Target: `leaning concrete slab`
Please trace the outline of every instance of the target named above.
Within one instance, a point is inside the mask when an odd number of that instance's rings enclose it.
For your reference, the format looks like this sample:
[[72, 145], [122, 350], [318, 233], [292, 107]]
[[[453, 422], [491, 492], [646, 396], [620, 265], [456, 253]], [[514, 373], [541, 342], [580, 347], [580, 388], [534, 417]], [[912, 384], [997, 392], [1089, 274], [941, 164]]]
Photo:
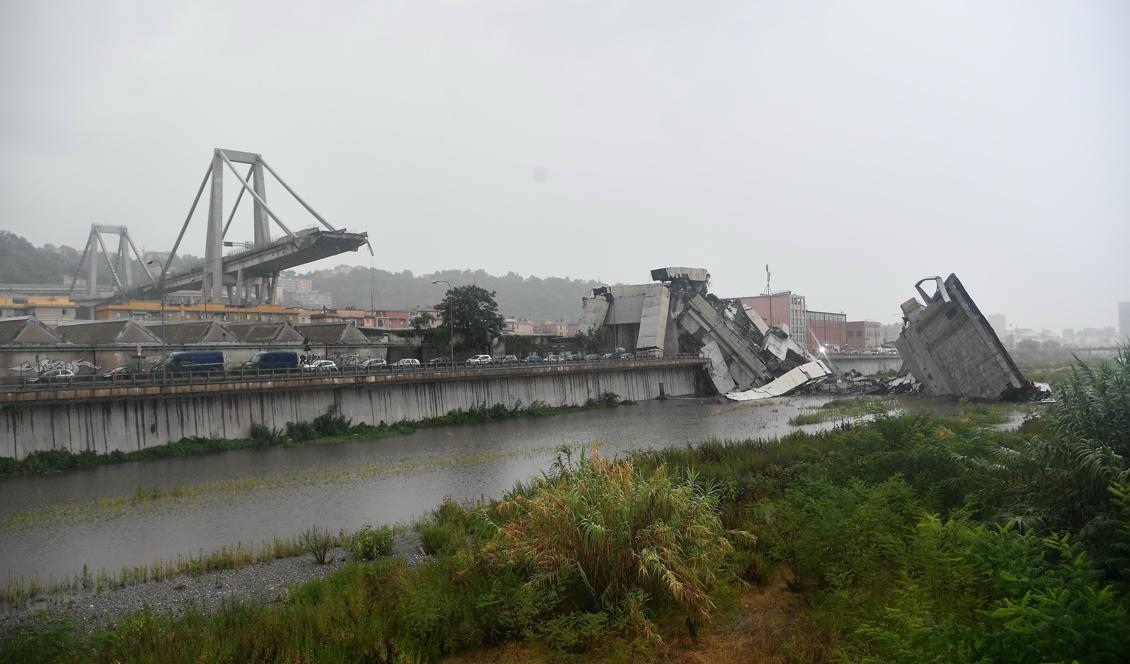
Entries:
[[817, 385], [826, 380], [832, 374], [827, 366], [818, 361], [813, 361], [792, 369], [785, 374], [763, 386], [740, 392], [727, 393], [726, 397], [734, 401], [752, 401], [781, 396], [806, 386]]
[[[987, 400], [1012, 400], [1028, 398], [1035, 389], [1026, 380], [956, 275], [952, 274], [943, 281], [939, 276], [921, 280], [915, 286], [925, 305], [911, 299], [903, 304], [904, 328], [896, 344], [905, 366], [922, 385], [924, 393]], [[928, 281], [935, 282], [936, 291], [932, 296], [922, 289], [922, 284]]]

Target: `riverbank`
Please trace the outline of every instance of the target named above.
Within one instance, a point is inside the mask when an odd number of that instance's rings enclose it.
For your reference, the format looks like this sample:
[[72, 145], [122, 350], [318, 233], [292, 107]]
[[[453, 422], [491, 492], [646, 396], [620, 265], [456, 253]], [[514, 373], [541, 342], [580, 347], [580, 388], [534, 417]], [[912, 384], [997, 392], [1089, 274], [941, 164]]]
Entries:
[[172, 443], [129, 452], [114, 451], [108, 454], [101, 454], [90, 450], [74, 453], [66, 449], [33, 452], [18, 461], [9, 457], [0, 457], [0, 482], [5, 476], [36, 475], [134, 461], [173, 458], [259, 447], [327, 444], [358, 440], [375, 440], [404, 435], [427, 428], [494, 422], [526, 417], [543, 417], [625, 405], [635, 405], [633, 401], [621, 399], [616, 393], [606, 392], [580, 406], [562, 406], [552, 407], [540, 402], [508, 408], [500, 404], [464, 410], [458, 409], [443, 416], [416, 421], [404, 421], [388, 424], [381, 422], [375, 425], [356, 424], [333, 409], [309, 422], [288, 422], [283, 429], [271, 429], [258, 425], [252, 427], [250, 437], [245, 439], [220, 439], [188, 438]]
[[[276, 659], [433, 661], [459, 653], [468, 662], [488, 656], [527, 661], [705, 661], [761, 637], [759, 652], [773, 657], [899, 659], [926, 652], [943, 653], [950, 661], [1084, 658], [1090, 661], [1125, 661], [1125, 647], [1116, 637], [1129, 626], [1120, 571], [1092, 563], [1113, 540], [1075, 525], [1077, 544], [1055, 535], [1062, 491], [1031, 492], [1029, 483], [1045, 477], [1084, 479], [1046, 466], [1073, 463], [1071, 456], [1042, 455], [1031, 446], [1066, 444], [1052, 425], [1068, 406], [1016, 433], [996, 432], [973, 413], [962, 417], [892, 416], [819, 434], [794, 433], [777, 442], [711, 443], [638, 452], [622, 460], [561, 454], [542, 479], [517, 486], [500, 499], [468, 503], [445, 502], [419, 524], [421, 543], [435, 557], [414, 567], [397, 558], [350, 564], [293, 590], [277, 603], [247, 602], [211, 613], [141, 611], [90, 635], [77, 625], [27, 631], [0, 644], [0, 655], [20, 659], [82, 658], [103, 661], [144, 656], [165, 661]], [[1073, 598], [1051, 622], [1041, 622], [1024, 607], [1043, 597]], [[1119, 520], [1130, 533], [1130, 505], [1104, 498], [1084, 511]], [[1024, 531], [991, 526], [1039, 509], [1049, 525]], [[998, 469], [1004, 449], [1023, 458], [1012, 468]], [[787, 606], [774, 624], [772, 606]]]
[[[180, 616], [191, 610], [212, 614], [233, 603], [246, 602], [269, 604], [287, 601], [290, 588], [328, 576], [352, 560], [347, 541], [348, 537], [335, 538], [333, 546], [328, 550], [325, 563], [319, 563], [302, 542], [278, 557], [244, 559], [231, 562], [229, 567], [171, 573], [140, 581], [123, 578], [120, 583], [103, 588], [90, 584], [71, 584], [24, 600], [21, 605], [9, 604], [0, 614], [0, 636], [15, 629], [44, 629], [61, 622], [88, 631], [105, 628], [126, 616], [148, 609], [163, 615]], [[416, 565], [425, 560], [417, 534], [410, 529], [400, 528], [388, 555], [405, 560], [408, 565]]]

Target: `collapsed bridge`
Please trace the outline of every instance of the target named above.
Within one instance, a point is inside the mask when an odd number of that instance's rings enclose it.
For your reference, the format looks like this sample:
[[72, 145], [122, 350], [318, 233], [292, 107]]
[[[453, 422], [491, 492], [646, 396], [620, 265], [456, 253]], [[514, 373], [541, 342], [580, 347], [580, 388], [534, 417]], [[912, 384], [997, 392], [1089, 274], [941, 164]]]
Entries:
[[583, 302], [581, 329], [587, 334], [603, 334], [615, 345], [632, 349], [636, 354], [674, 355], [683, 352], [699, 352], [710, 361], [707, 373], [714, 390], [734, 400], [753, 400], [783, 395], [795, 390], [820, 384], [832, 374], [827, 365], [810, 354], [790, 337], [787, 326], [770, 326], [757, 312], [747, 308], [740, 301], [719, 298], [708, 292], [709, 273], [703, 268], [667, 267], [651, 270], [652, 279], [660, 283], [596, 288]]
[[[116, 288], [114, 299], [141, 299], [160, 296], [171, 291], [200, 290], [203, 302], [219, 302], [225, 299], [231, 304], [273, 304], [277, 302], [276, 284], [280, 272], [368, 245], [367, 233], [335, 228], [320, 215], [285, 182], [260, 154], [216, 148], [171, 251], [163, 260], [142, 261], [125, 228], [95, 224], [80, 262], [79, 273], [86, 266], [89, 271], [88, 297], [96, 298], [98, 257], [99, 248], [113, 276]], [[169, 270], [207, 185], [209, 193], [204, 263], [171, 275]], [[268, 203], [266, 188], [268, 173], [307, 212], [323, 227], [294, 230], [282, 221]], [[253, 200], [253, 241], [243, 242], [225, 241], [246, 192]], [[240, 186], [230, 212], [224, 209], [224, 180], [225, 168], [232, 174]], [[129, 249], [139, 262], [148, 279], [147, 283], [135, 285], [131, 278]], [[118, 234], [120, 239], [116, 260], [111, 259], [102, 237], [104, 233]], [[272, 221], [284, 235], [272, 238]], [[148, 265], [159, 265], [160, 273], [154, 278]], [[224, 247], [236, 247], [243, 249], [224, 256]], [[249, 165], [243, 175], [236, 168], [236, 163]], [[77, 272], [69, 288], [73, 292], [77, 278]]]

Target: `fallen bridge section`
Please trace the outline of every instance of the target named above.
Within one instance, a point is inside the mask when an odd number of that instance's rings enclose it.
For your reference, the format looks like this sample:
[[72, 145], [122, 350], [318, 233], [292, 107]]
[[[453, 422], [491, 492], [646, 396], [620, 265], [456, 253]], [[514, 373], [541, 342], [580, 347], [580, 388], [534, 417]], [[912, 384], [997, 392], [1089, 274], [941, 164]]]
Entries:
[[[1013, 400], [1030, 398], [1036, 390], [1024, 377], [956, 275], [951, 273], [944, 281], [938, 276], [920, 280], [915, 287], [923, 301], [912, 298], [902, 304], [904, 327], [896, 344], [904, 365], [922, 385], [925, 393], [985, 400]], [[934, 282], [937, 291], [931, 295], [922, 289], [923, 282]]]

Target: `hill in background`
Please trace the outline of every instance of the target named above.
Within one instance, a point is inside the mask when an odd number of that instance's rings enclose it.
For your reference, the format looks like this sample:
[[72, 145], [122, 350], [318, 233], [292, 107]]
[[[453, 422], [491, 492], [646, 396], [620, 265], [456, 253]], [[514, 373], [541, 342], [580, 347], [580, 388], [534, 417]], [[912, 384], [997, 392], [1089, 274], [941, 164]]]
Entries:
[[472, 271], [447, 270], [416, 276], [410, 271], [396, 273], [364, 267], [340, 267], [299, 275], [313, 280], [313, 289], [331, 294], [336, 307], [370, 308], [372, 302], [376, 309], [401, 309], [417, 306], [431, 306], [441, 301], [446, 289], [444, 284], [432, 285], [433, 280], [446, 280], [454, 286], [473, 284], [495, 292], [501, 314], [520, 318], [577, 321], [581, 311], [581, 298], [603, 283], [598, 281], [551, 277], [547, 278], [525, 277], [512, 272], [502, 276], [491, 275], [482, 270]]
[[[343, 267], [296, 274], [312, 280], [314, 289], [331, 294], [335, 307], [349, 307], [387, 309], [403, 309], [418, 306], [432, 306], [442, 300], [446, 285], [432, 285], [432, 281], [447, 280], [454, 286], [476, 284], [496, 294], [503, 315], [540, 320], [579, 320], [581, 298], [602, 282], [581, 279], [525, 277], [514, 273], [498, 276], [481, 271], [446, 270], [417, 276], [409, 271], [395, 273], [370, 267]], [[37, 248], [23, 237], [8, 231], [0, 231], [0, 283], [61, 284], [65, 275], [75, 274], [82, 251], [68, 246], [47, 244]], [[175, 272], [201, 261], [198, 257], [186, 255], [175, 259], [171, 271]], [[99, 271], [99, 283], [110, 284], [113, 280], [103, 263]], [[135, 265], [134, 275], [143, 274], [140, 265]]]

